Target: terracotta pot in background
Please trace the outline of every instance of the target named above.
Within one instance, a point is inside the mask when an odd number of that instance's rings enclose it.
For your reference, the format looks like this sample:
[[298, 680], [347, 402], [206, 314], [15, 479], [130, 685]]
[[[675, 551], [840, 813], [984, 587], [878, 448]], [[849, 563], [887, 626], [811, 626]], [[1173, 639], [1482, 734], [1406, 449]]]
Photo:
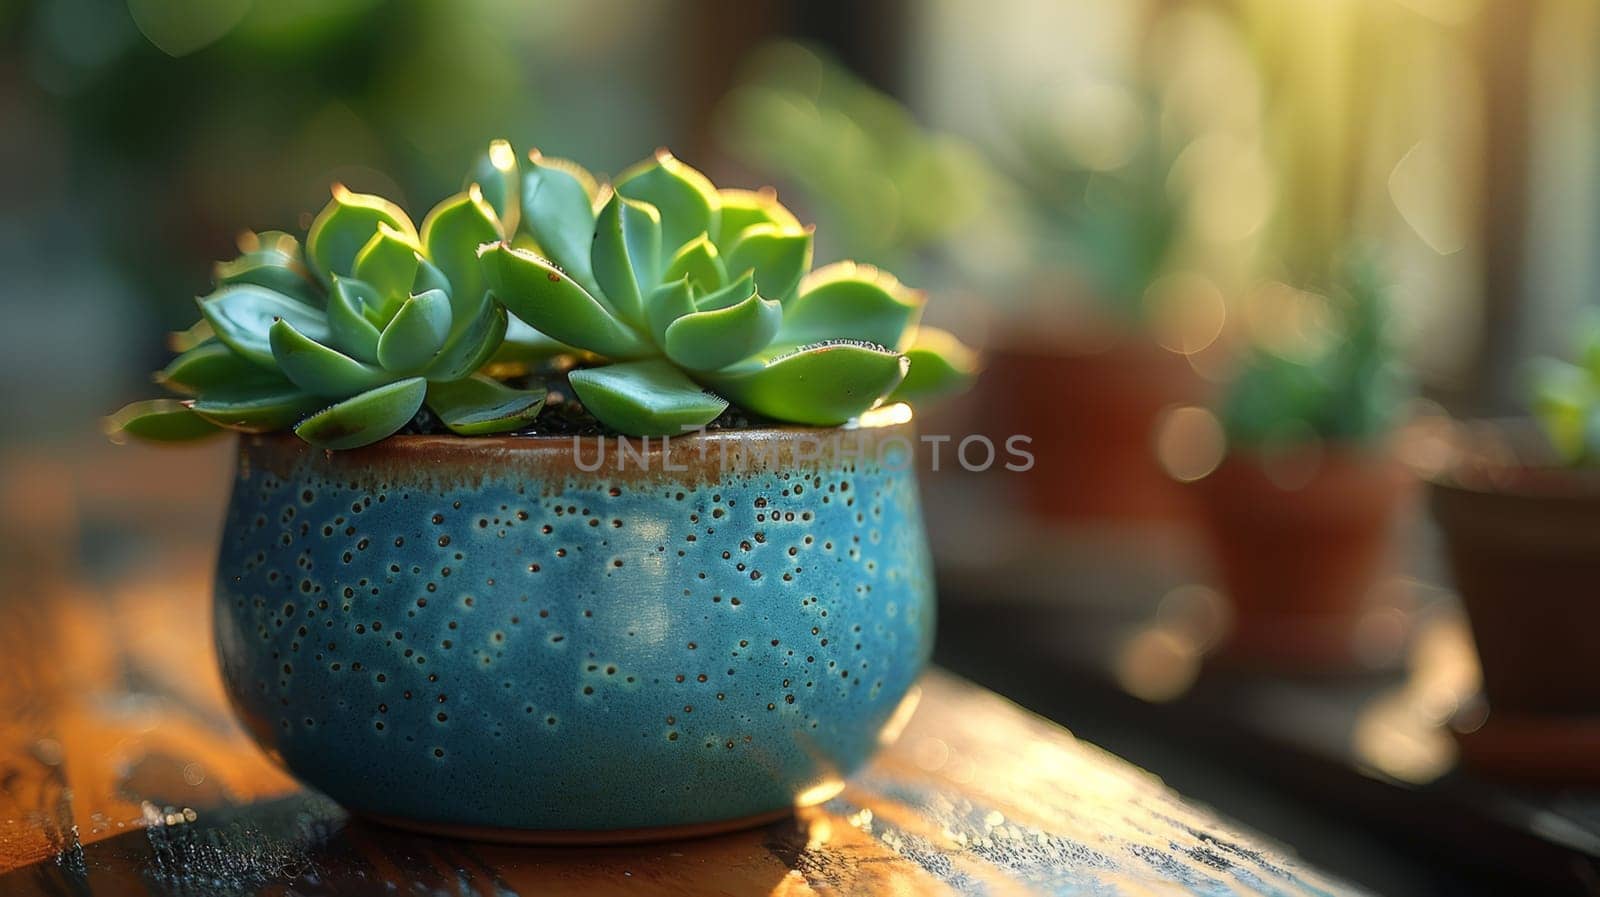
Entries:
[[1366, 609], [1388, 561], [1395, 524], [1416, 493], [1414, 476], [1391, 452], [1350, 446], [1310, 447], [1297, 455], [1232, 454], [1212, 473], [1192, 484], [1217, 574], [1234, 615], [1222, 656], [1230, 662], [1298, 671], [1327, 671], [1359, 665], [1358, 642]]
[[1007, 479], [1021, 500], [1040, 516], [1072, 520], [1105, 519], [1135, 521], [1172, 519], [1181, 515], [1184, 505], [1176, 485], [1159, 465], [1154, 450], [1154, 432], [1160, 413], [1171, 405], [1203, 403], [1207, 393], [1205, 382], [1195, 373], [1184, 356], [1169, 352], [1141, 337], [1128, 337], [1107, 348], [1083, 350], [1041, 340], [1012, 338], [986, 350], [986, 370], [978, 385], [992, 416], [986, 427], [993, 437], [1029, 434], [1036, 462], [1033, 470]]
[[1430, 484], [1432, 512], [1443, 530], [1453, 580], [1467, 610], [1482, 666], [1483, 686], [1492, 709], [1515, 714], [1600, 714], [1600, 517], [1600, 478], [1550, 470], [1523, 469], [1507, 471], [1494, 482], [1438, 480]]
[[[1478, 653], [1488, 714], [1472, 707], [1456, 725], [1463, 761], [1475, 770], [1500, 777], [1568, 784], [1600, 782], [1600, 654], [1595, 650], [1600, 631], [1600, 472], [1551, 467], [1528, 450], [1528, 430], [1481, 424], [1463, 444], [1462, 458], [1430, 482], [1432, 512], [1442, 531], [1453, 581], [1467, 612]], [[1520, 449], [1506, 451], [1511, 442], [1523, 443]]]

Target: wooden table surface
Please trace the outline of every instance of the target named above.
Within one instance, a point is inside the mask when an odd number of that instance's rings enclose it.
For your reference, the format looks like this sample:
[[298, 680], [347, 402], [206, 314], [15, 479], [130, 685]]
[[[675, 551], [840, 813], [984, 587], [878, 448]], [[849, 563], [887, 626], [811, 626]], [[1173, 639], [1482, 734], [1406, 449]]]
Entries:
[[252, 745], [227, 710], [212, 656], [204, 557], [149, 563], [157, 569], [94, 588], [55, 585], [13, 589], [0, 607], [0, 894], [420, 894], [478, 895], [585, 894], [1208, 894], [1332, 895], [1352, 891], [1296, 863], [1292, 856], [1184, 802], [1151, 776], [980, 688], [935, 670], [921, 680], [922, 701], [901, 737], [832, 801], [768, 827], [722, 837], [615, 848], [525, 848], [435, 839], [393, 831], [351, 818], [324, 797], [299, 786]]

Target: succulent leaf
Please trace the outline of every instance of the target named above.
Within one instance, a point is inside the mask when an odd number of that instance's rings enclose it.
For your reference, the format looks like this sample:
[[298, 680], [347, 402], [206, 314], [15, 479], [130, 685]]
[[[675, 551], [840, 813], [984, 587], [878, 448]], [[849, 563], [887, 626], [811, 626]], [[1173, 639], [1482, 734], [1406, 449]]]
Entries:
[[378, 308], [383, 302], [377, 291], [367, 282], [335, 275], [329, 294], [327, 318], [332, 343], [359, 360], [370, 363], [378, 362], [377, 347], [381, 332], [378, 325], [382, 318]]
[[718, 290], [695, 299], [695, 307], [701, 311], [712, 311], [728, 307], [743, 301], [757, 291], [753, 272], [747, 271], [731, 283]]
[[312, 394], [336, 398], [350, 396], [388, 381], [391, 377], [382, 368], [359, 361], [302, 334], [288, 320], [279, 320], [271, 329], [270, 341], [273, 355], [279, 367], [292, 383]]
[[380, 196], [354, 193], [341, 184], [335, 184], [332, 189], [332, 199], [313, 221], [306, 242], [306, 252], [314, 274], [326, 284], [331, 274], [348, 275], [353, 272], [356, 256], [371, 238], [380, 223], [387, 225], [416, 242], [416, 231], [408, 216], [396, 205]]
[[718, 229], [712, 232], [715, 236], [715, 242], [722, 249], [730, 248], [737, 240], [744, 230], [753, 225], [762, 224], [774, 225], [784, 232], [797, 231], [801, 229], [800, 223], [790, 211], [779, 203], [775, 189], [768, 188], [758, 191], [735, 189], [719, 190], [720, 221]]
[[376, 231], [356, 256], [351, 276], [372, 286], [382, 300], [405, 297], [411, 293], [421, 261], [415, 239], [408, 239], [405, 234], [380, 221]]
[[904, 348], [915, 324], [920, 317], [925, 300], [920, 292], [906, 289], [893, 276], [874, 267], [846, 261], [820, 268], [803, 278], [796, 297], [786, 310], [779, 341], [800, 344], [836, 339], [860, 340], [892, 348]]
[[619, 194], [612, 197], [598, 214], [592, 259], [595, 277], [603, 293], [596, 296], [617, 319], [635, 327], [643, 322], [643, 297], [661, 282], [661, 259], [662, 245], [659, 213], [652, 205], [629, 199]]
[[455, 381], [430, 383], [427, 390], [426, 404], [449, 430], [460, 435], [481, 435], [508, 432], [523, 428], [532, 423], [542, 409], [547, 393], [543, 386], [533, 389], [515, 389], [488, 377], [474, 376]]
[[593, 204], [599, 190], [592, 176], [579, 166], [565, 160], [546, 158], [534, 151], [530, 156], [530, 166], [522, 181], [521, 205], [524, 228], [534, 239], [545, 256], [551, 259], [591, 294], [600, 292], [594, 279], [591, 262], [591, 250], [595, 234], [595, 213]]
[[190, 403], [194, 411], [216, 425], [245, 432], [268, 432], [288, 428], [326, 403], [326, 399], [315, 397], [285, 382], [279, 385], [235, 386], [210, 390]]
[[219, 287], [234, 284], [255, 284], [314, 306], [320, 305], [319, 296], [306, 271], [296, 245], [290, 237], [290, 244], [295, 250], [291, 253], [275, 246], [247, 252], [230, 261], [218, 262], [214, 267], [214, 280]]
[[202, 318], [185, 330], [169, 332], [166, 339], [169, 350], [175, 353], [182, 353], [198, 346], [205, 342], [216, 338], [215, 332], [208, 321]]
[[221, 428], [193, 412], [187, 402], [171, 399], [157, 399], [130, 403], [105, 420], [105, 431], [114, 439], [121, 442], [127, 435], [142, 440], [156, 442], [174, 442], [194, 440], [219, 433]]
[[646, 303], [646, 317], [651, 336], [659, 348], [665, 348], [667, 329], [678, 319], [696, 312], [693, 290], [687, 276], [661, 285], [652, 292]]
[[669, 283], [687, 277], [697, 293], [708, 293], [723, 287], [727, 281], [727, 273], [716, 247], [703, 232], [681, 246], [669, 262], [662, 278], [664, 282]]
[[422, 406], [427, 390], [427, 381], [419, 377], [398, 381], [372, 389], [326, 408], [307, 418], [295, 427], [295, 432], [304, 440], [318, 447], [337, 450], [355, 448], [376, 442], [393, 434], [405, 426]]
[[676, 367], [662, 359], [647, 359], [573, 371], [567, 377], [583, 406], [605, 425], [616, 431], [636, 436], [658, 436], [677, 435], [707, 425], [726, 409], [727, 401], [706, 391]]
[[507, 237], [517, 231], [521, 216], [521, 179], [518, 169], [516, 154], [508, 140], [496, 139], [490, 143], [487, 152], [476, 159], [463, 185], [464, 190], [477, 184], [485, 200], [494, 211]]
[[484, 248], [481, 260], [493, 293], [512, 313], [537, 330], [557, 340], [607, 357], [621, 359], [636, 358], [651, 354], [652, 350], [635, 331], [617, 320], [587, 291], [548, 261], [532, 253], [500, 243]]
[[475, 186], [438, 204], [429, 212], [422, 225], [421, 243], [427, 259], [441, 271], [449, 283], [453, 315], [458, 322], [468, 321], [477, 313], [487, 287], [478, 258], [479, 246], [502, 239], [501, 225], [479, 189]]
[[326, 316], [323, 312], [260, 286], [248, 283], [224, 287], [198, 301], [200, 311], [219, 339], [248, 360], [265, 367], [276, 368], [270, 340], [270, 332], [276, 321], [283, 320], [293, 324], [296, 330], [312, 339], [327, 340], [331, 336]]
[[698, 234], [717, 232], [720, 215], [716, 189], [703, 174], [679, 161], [664, 149], [660, 149], [654, 159], [640, 163], [625, 171], [617, 180], [614, 187], [615, 191], [626, 198], [646, 203], [657, 209], [661, 224], [661, 242], [667, 251], [686, 244]]
[[440, 351], [451, 331], [452, 315], [449, 297], [443, 291], [431, 290], [408, 298], [382, 332], [377, 347], [377, 360], [388, 372], [407, 373], [419, 370], [429, 363]]
[[449, 295], [453, 295], [452, 285], [441, 270], [431, 262], [424, 258], [419, 258], [417, 273], [410, 291], [413, 295], [431, 290], [439, 290]]
[[819, 426], [836, 426], [869, 409], [898, 385], [906, 373], [905, 357], [877, 346], [851, 342], [840, 342], [785, 349], [771, 349], [722, 370], [701, 376], [702, 381], [744, 408], [775, 419]]
[[215, 338], [192, 348], [173, 359], [164, 369], [155, 375], [156, 382], [173, 391], [192, 395], [208, 389], [240, 384], [287, 384], [281, 374], [249, 361]]
[[905, 352], [909, 365], [905, 378], [886, 401], [916, 404], [959, 392], [969, 386], [978, 373], [979, 365], [976, 353], [946, 330], [924, 326], [916, 329], [909, 347]]
[[812, 235], [810, 230], [788, 230], [773, 224], [756, 224], [743, 230], [725, 255], [725, 267], [731, 276], [753, 270], [756, 284], [763, 294], [787, 304], [804, 274], [810, 268], [812, 257]]
[[666, 328], [663, 348], [670, 359], [684, 368], [694, 371], [711, 371], [725, 367], [753, 354], [771, 343], [783, 320], [783, 309], [780, 303], [766, 299], [753, 291], [743, 300], [728, 307], [685, 315]]
[[488, 362], [500, 345], [507, 328], [508, 316], [505, 308], [498, 302], [489, 297], [468, 322], [453, 321], [451, 331], [438, 355], [424, 373], [429, 381], [447, 381], [461, 379], [475, 372]]

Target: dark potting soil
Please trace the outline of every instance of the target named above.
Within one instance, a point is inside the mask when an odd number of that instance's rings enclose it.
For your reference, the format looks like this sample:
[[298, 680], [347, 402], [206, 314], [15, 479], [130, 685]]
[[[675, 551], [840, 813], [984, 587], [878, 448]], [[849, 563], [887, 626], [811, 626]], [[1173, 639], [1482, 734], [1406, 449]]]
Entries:
[[[548, 393], [543, 409], [530, 426], [505, 435], [516, 436], [619, 436], [624, 435], [607, 427], [586, 410], [573, 392], [564, 375], [550, 377], [547, 381]], [[706, 431], [762, 428], [782, 424], [730, 404], [722, 414], [706, 425]], [[449, 431], [425, 405], [399, 433], [413, 435], [451, 435]], [[537, 378], [530, 376], [506, 380], [507, 385], [518, 388], [528, 388], [537, 384]]]

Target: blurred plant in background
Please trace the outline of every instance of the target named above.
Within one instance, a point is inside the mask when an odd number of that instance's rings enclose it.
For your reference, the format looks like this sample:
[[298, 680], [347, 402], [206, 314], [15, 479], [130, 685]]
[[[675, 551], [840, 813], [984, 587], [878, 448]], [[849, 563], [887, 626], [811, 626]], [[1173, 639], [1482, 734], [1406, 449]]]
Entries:
[[125, 10], [70, 0], [39, 5], [26, 16], [30, 72], [60, 114], [68, 165], [79, 190], [113, 206], [99, 223], [119, 263], [131, 268], [175, 309], [187, 305], [180, 265], [152, 236], [125, 226], [135, 210], [154, 209], [168, 216], [157, 225], [175, 231], [186, 243], [220, 255], [215, 236], [240, 220], [269, 220], [288, 226], [323, 199], [305, 186], [340, 179], [356, 190], [380, 191], [404, 201], [415, 195], [440, 195], [455, 188], [458, 173], [480, 149], [487, 135], [502, 132], [524, 144], [543, 131], [539, 123], [588, 104], [615, 103], [607, 134], [566, 126], [572, 144], [550, 147], [564, 153], [600, 151], [603, 162], [622, 163], [636, 152], [619, 153], [617, 145], [659, 139], [665, 114], [597, 79], [567, 86], [560, 97], [541, 87], [543, 70], [627, 43], [631, 29], [648, 28], [649, 16], [623, 17], [631, 26], [601, 38], [570, 27], [578, 2], [544, 4], [538, 14], [495, 0], [383, 4], [375, 0], [256, 2], [252, 0], [129, 0]]
[[[1017, 233], [1020, 225], [1007, 214], [1015, 200], [1012, 189], [973, 144], [953, 135], [923, 128], [902, 103], [871, 86], [821, 52], [800, 44], [780, 41], [752, 53], [740, 83], [720, 104], [719, 134], [733, 156], [759, 173], [797, 191], [789, 200], [817, 222], [824, 236], [819, 244], [819, 258], [836, 259], [844, 246], [861, 261], [906, 272], [912, 283], [931, 283], [954, 266], [979, 275], [994, 269], [995, 259], [985, 250]], [[1018, 261], [1016, 251], [1001, 251], [999, 259]]]
[[1531, 380], [1533, 410], [1549, 440], [1561, 458], [1572, 464], [1600, 464], [1600, 312], [1590, 310], [1575, 329], [1576, 363], [1554, 358], [1539, 358], [1533, 364]]
[[[1097, 327], [1136, 328], [1173, 315], [1171, 290], [1153, 298], [1147, 292], [1175, 268], [1229, 270], [1195, 218], [1213, 211], [1219, 189], [1230, 191], [1226, 201], [1259, 207], [1262, 189], [1216, 171], [1219, 165], [1239, 169], [1238, 153], [1212, 139], [1218, 130], [1193, 96], [1168, 96], [1160, 81], [1087, 75], [1035, 94], [996, 96], [993, 120], [959, 134], [921, 126], [906, 108], [811, 48], [783, 42], [756, 53], [744, 83], [724, 102], [721, 133], [732, 153], [761, 173], [798, 189], [797, 202], [823, 221], [838, 221], [879, 259], [941, 272], [922, 281], [982, 293], [988, 312], [1038, 330], [1087, 317]], [[1194, 72], [1179, 68], [1170, 75], [1176, 85], [1194, 84]], [[1262, 177], [1259, 152], [1247, 156], [1248, 176]], [[1191, 291], [1203, 303], [1217, 291]], [[1213, 200], [1197, 209], [1191, 195]], [[1254, 211], [1256, 226], [1266, 213]]]
[[1166, 270], [1185, 227], [1186, 198], [1173, 189], [1170, 174], [1177, 153], [1155, 132], [1158, 107], [1147, 98], [1136, 98], [1126, 88], [1105, 84], [1092, 86], [1087, 104], [1098, 113], [1092, 126], [1039, 114], [1022, 115], [1014, 126], [1011, 143], [1014, 155], [1004, 169], [1025, 189], [1032, 254], [1046, 266], [1069, 270], [1095, 305], [1094, 313], [1107, 316], [1122, 326], [1137, 326], [1145, 319], [1145, 292]]
[[1378, 262], [1363, 254], [1336, 268], [1320, 294], [1280, 284], [1260, 297], [1250, 324], [1257, 341], [1247, 352], [1220, 408], [1229, 447], [1267, 452], [1304, 443], [1377, 444], [1392, 430], [1410, 393], [1408, 378], [1398, 361], [1389, 326], [1389, 290]]

